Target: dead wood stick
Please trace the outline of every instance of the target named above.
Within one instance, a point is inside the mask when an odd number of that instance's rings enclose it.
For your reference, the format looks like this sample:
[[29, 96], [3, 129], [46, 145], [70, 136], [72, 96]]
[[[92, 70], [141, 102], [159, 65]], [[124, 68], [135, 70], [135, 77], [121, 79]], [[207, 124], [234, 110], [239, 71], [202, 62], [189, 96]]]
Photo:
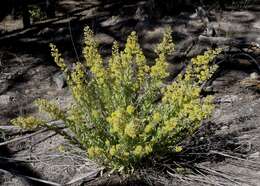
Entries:
[[[0, 131], [2, 130], [4, 132], [8, 135], [16, 134], [20, 132], [24, 133], [29, 132], [33, 132], [37, 130], [37, 127], [36, 129], [28, 130], [26, 131], [21, 128], [17, 126], [9, 125], [2, 125], [4, 126], [0, 126]], [[64, 122], [60, 120], [53, 120], [55, 121], [51, 121], [47, 122], [47, 125], [51, 126], [52, 125], [56, 127], [61, 128], [65, 127]]]
[[50, 181], [37, 178], [29, 176], [28, 176], [17, 174], [17, 176], [24, 177], [27, 179], [42, 183], [43, 183], [54, 186], [63, 186], [61, 184], [54, 182]]
[[22, 163], [32, 163], [39, 162], [39, 160], [29, 160], [23, 159], [11, 158], [0, 156], [0, 159], [3, 160], [7, 160], [7, 163], [24, 162]]
[[33, 177], [24, 175], [10, 171], [4, 169], [0, 169], [0, 172], [7, 173], [20, 177], [23, 177], [27, 179], [41, 183], [43, 183], [53, 186], [62, 186], [61, 184], [46, 180], [45, 180], [38, 178]]
[[40, 130], [35, 132], [31, 134], [15, 138], [4, 142], [0, 143], [0, 146], [3, 146], [14, 142], [26, 139], [41, 133], [48, 131], [48, 129], [42, 129]]
[[214, 44], [218, 45], [216, 46], [221, 46], [225, 45], [230, 46], [236, 46], [240, 44], [241, 42], [241, 41], [234, 39], [226, 37], [209, 37], [201, 35], [200, 34], [198, 41], [199, 39], [199, 42], [211, 45]]
[[96, 170], [92, 171], [88, 173], [82, 174], [75, 177], [71, 180], [64, 185], [69, 185], [74, 184], [80, 182], [88, 182], [95, 179], [96, 178], [98, 174], [101, 170]]
[[238, 160], [243, 161], [254, 164], [260, 165], [260, 163], [258, 163], [258, 162], [245, 159], [234, 156], [224, 153], [216, 151], [210, 151], [211, 154], [216, 154], [226, 157]]
[[2, 131], [8, 134], [11, 134], [9, 133], [14, 134], [20, 132], [21, 132], [22, 129], [21, 128], [16, 126], [4, 125], [5, 126], [0, 126], [0, 131]]
[[234, 180], [236, 179], [240, 181], [241, 181], [241, 180], [237, 178], [233, 178], [223, 173], [219, 172], [216, 170], [211, 169], [201, 165], [197, 166], [197, 168], [204, 169], [204, 170], [209, 172], [210, 173], [220, 176], [234, 183], [239, 185], [240, 184], [236, 181]]

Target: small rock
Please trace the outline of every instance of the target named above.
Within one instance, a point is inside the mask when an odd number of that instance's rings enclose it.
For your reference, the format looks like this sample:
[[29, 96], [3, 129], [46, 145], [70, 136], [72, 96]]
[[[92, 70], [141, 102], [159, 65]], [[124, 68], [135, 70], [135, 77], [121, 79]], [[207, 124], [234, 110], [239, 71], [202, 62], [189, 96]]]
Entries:
[[145, 13], [144, 9], [142, 7], [138, 7], [135, 13], [134, 17], [135, 19], [140, 21], [144, 21], [147, 16]]
[[241, 140], [248, 140], [253, 137], [249, 136], [251, 135], [246, 134], [245, 135], [239, 136], [238, 139]]
[[6, 81], [2, 80], [4, 81], [0, 80], [0, 94], [4, 93], [8, 88], [10, 84], [8, 81]]
[[28, 89], [26, 89], [25, 92], [25, 94], [29, 94], [31, 91]]
[[100, 33], [95, 35], [95, 39], [98, 44], [112, 44], [114, 42], [114, 38], [108, 35], [103, 33]]
[[60, 90], [66, 86], [66, 81], [65, 77], [63, 73], [58, 73], [53, 76], [53, 81], [58, 89]]
[[223, 131], [225, 131], [229, 128], [226, 126], [222, 126], [221, 129]]
[[256, 159], [260, 157], [260, 152], [256, 152], [250, 155], [249, 156], [250, 159]]
[[256, 22], [253, 24], [253, 28], [260, 29], [260, 21]]
[[56, 33], [60, 33], [59, 34], [66, 32], [66, 29], [64, 28], [59, 28]]
[[10, 95], [1, 95], [0, 98], [0, 105], [7, 105], [11, 103], [13, 100], [14, 102], [15, 97], [14, 99], [14, 96]]
[[121, 20], [123, 19], [118, 16], [114, 16], [110, 17], [109, 19], [107, 19], [99, 24], [101, 24], [101, 26], [106, 27], [110, 26], [114, 26], [120, 22], [123, 21]]
[[213, 118], [219, 118], [222, 114], [221, 110], [216, 108], [213, 114]]
[[223, 96], [217, 99], [216, 102], [219, 103], [232, 103], [240, 99], [238, 97], [237, 95], [226, 95], [224, 96]]
[[203, 90], [206, 92], [213, 92], [214, 90], [213, 86], [206, 86]]
[[258, 79], [259, 75], [255, 72], [254, 72], [250, 74], [250, 79], [254, 80], [257, 79]]
[[42, 36], [46, 35], [51, 34], [54, 32], [54, 29], [48, 27], [43, 29], [36, 35], [41, 36]]

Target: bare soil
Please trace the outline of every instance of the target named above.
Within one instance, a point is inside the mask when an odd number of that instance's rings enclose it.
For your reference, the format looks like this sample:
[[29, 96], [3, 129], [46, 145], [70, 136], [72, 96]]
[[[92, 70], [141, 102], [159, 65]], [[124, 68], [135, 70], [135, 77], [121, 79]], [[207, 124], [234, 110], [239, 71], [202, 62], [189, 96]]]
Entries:
[[[108, 176], [106, 173], [102, 176], [101, 168], [85, 157], [85, 152], [70, 144], [60, 136], [50, 131], [46, 131], [24, 139], [0, 147], [0, 185], [74, 185], [146, 185], [260, 185], [260, 108], [259, 81], [249, 85], [244, 83], [254, 72], [259, 74], [258, 64], [260, 65], [260, 48], [250, 48], [250, 43], [260, 43], [260, 5], [255, 5], [244, 10], [209, 11], [210, 25], [216, 30], [216, 35], [207, 35], [205, 26], [200, 18], [194, 16], [194, 12], [181, 12], [175, 16], [170, 16], [159, 19], [143, 19], [135, 13], [139, 5], [135, 3], [124, 5], [114, 2], [108, 2], [102, 5], [97, 1], [72, 1], [64, 0], [60, 2], [56, 18], [35, 23], [31, 28], [21, 29], [21, 19], [15, 20], [5, 19], [0, 24], [1, 33], [0, 40], [0, 125], [6, 127], [10, 125], [9, 121], [17, 116], [30, 114], [38, 116], [38, 112], [32, 102], [37, 98], [45, 98], [57, 101], [64, 109], [73, 101], [68, 87], [60, 88], [55, 82], [56, 75], [61, 72], [51, 59], [48, 45], [50, 42], [55, 43], [64, 55], [66, 63], [71, 64], [75, 61], [82, 61], [81, 50], [83, 45], [82, 38], [83, 27], [88, 24], [95, 31], [97, 40], [100, 44], [100, 50], [104, 58], [109, 56], [112, 42], [117, 39], [122, 45], [128, 35], [133, 29], [138, 32], [141, 44], [149, 60], [154, 58], [153, 48], [162, 36], [163, 28], [167, 25], [173, 25], [173, 36], [177, 45], [176, 52], [169, 61], [171, 77], [167, 80], [171, 81], [183, 68], [190, 58], [202, 52], [216, 43], [199, 41], [200, 36], [217, 39], [219, 47], [234, 45], [233, 43], [219, 42], [223, 38], [228, 38], [241, 42], [236, 46], [232, 46], [236, 55], [238, 49], [247, 49], [251, 51], [245, 55], [238, 56], [228, 52], [220, 58], [220, 70], [209, 84], [206, 93], [215, 95], [216, 108], [212, 117], [209, 121], [205, 121], [201, 128], [185, 145], [184, 153], [175, 159], [184, 160], [189, 163], [176, 162], [182, 167], [176, 170], [176, 163], [170, 157], [165, 166], [145, 168], [132, 177], [127, 179], [117, 175]], [[24, 131], [16, 128], [8, 131], [1, 138], [3, 142], [20, 137], [32, 134], [36, 131]], [[241, 46], [242, 40], [245, 46]]]

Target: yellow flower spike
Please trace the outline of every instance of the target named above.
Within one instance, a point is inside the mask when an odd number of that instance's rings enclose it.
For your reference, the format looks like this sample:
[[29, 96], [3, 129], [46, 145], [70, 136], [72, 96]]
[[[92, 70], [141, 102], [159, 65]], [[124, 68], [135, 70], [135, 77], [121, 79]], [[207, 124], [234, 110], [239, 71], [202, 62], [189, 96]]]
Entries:
[[136, 33], [134, 30], [127, 39], [127, 44], [126, 42], [125, 50], [126, 54], [132, 55], [130, 54], [134, 53], [134, 55], [137, 51], [138, 53], [138, 50], [136, 50], [140, 48], [138, 43], [137, 40], [138, 40], [137, 37]]
[[60, 108], [56, 105], [54, 103], [47, 101], [49, 100], [43, 99], [39, 99], [34, 102], [38, 105], [40, 111], [42, 111], [46, 112], [53, 118], [57, 120], [65, 120], [66, 117], [64, 112], [60, 110]]
[[60, 67], [62, 71], [64, 71], [68, 68], [67, 67], [64, 62], [64, 60], [61, 56], [61, 55], [58, 50], [56, 46], [57, 45], [55, 45], [51, 43], [49, 46], [50, 46], [51, 50], [51, 54], [54, 59], [54, 62]]
[[167, 133], [172, 132], [172, 130], [176, 128], [177, 125], [175, 119], [176, 121], [175, 117], [174, 119], [171, 119], [165, 122], [164, 132], [165, 131]]
[[89, 149], [88, 147], [87, 153], [88, 151], [88, 155], [90, 158], [94, 158], [95, 156], [95, 148], [94, 147], [90, 147]]
[[147, 124], [144, 130], [145, 133], [148, 134], [151, 132], [152, 132], [153, 128], [153, 125], [152, 124], [148, 124], [148, 126]]
[[92, 112], [92, 116], [94, 119], [98, 119], [99, 117], [99, 112], [97, 110], [93, 110]]
[[15, 119], [11, 120], [11, 123], [14, 125], [18, 126], [22, 128], [27, 129], [29, 128], [30, 129], [40, 126], [45, 123], [44, 121], [31, 116], [27, 116], [29, 117], [19, 117]]
[[84, 34], [85, 46], [83, 49], [83, 54], [85, 59], [85, 63], [83, 64], [87, 67], [90, 67], [91, 72], [95, 75], [96, 80], [99, 85], [103, 86], [107, 76], [107, 73], [103, 65], [103, 61], [101, 56], [99, 53], [98, 49], [98, 45], [95, 40], [93, 32], [91, 31], [89, 27], [86, 27], [84, 30]]
[[136, 155], [137, 157], [141, 157], [143, 154], [143, 147], [141, 145], [137, 145], [134, 150], [133, 152], [135, 156]]
[[58, 151], [62, 153], [65, 153], [66, 152], [64, 146], [63, 145], [59, 145], [58, 147]]
[[145, 150], [145, 154], [150, 154], [153, 150], [154, 149], [150, 146], [152, 145], [146, 145], [144, 149]]
[[125, 131], [124, 131], [127, 136], [131, 138], [135, 138], [137, 135], [137, 126], [135, 126], [133, 122], [131, 122], [127, 124], [125, 128]]
[[112, 146], [109, 151], [109, 153], [111, 156], [115, 156], [117, 151], [116, 148], [116, 146]]
[[175, 47], [174, 43], [173, 42], [171, 34], [172, 34], [172, 29], [169, 27], [167, 27], [164, 34], [162, 41], [157, 46], [155, 50], [155, 51], [158, 55], [164, 53], [162, 54], [169, 55], [174, 51]]
[[153, 122], [157, 123], [161, 121], [161, 114], [157, 112], [156, 111], [153, 115]]
[[169, 74], [167, 71], [167, 69], [168, 65], [166, 61], [166, 56], [165, 58], [164, 54], [160, 54], [159, 56], [160, 57], [156, 59], [156, 61], [155, 65], [151, 67], [151, 71], [150, 73], [151, 77], [155, 78], [156, 79], [162, 79], [166, 78]]
[[110, 146], [110, 141], [108, 140], [105, 141], [106, 146]]
[[182, 151], [184, 149], [180, 146], [176, 146], [175, 148], [175, 152], [178, 153]]
[[127, 109], [126, 110], [128, 114], [133, 114], [135, 110], [135, 108], [131, 105], [127, 106]]
[[130, 154], [128, 153], [130, 152], [123, 152], [123, 155], [127, 158], [128, 158]]

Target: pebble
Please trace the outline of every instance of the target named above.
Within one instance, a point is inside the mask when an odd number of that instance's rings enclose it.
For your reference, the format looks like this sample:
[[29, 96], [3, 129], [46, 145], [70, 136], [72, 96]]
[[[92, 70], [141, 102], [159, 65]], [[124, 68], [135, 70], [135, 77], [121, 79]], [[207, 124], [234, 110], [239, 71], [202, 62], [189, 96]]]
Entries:
[[53, 76], [53, 81], [58, 89], [60, 90], [66, 86], [66, 82], [65, 77], [63, 73], [58, 73]]
[[7, 105], [10, 104], [13, 100], [14, 102], [14, 96], [8, 95], [1, 95], [0, 98], [0, 105]]
[[216, 102], [219, 103], [233, 103], [239, 100], [239, 97], [236, 95], [226, 95], [224, 96], [223, 96], [217, 99]]
[[26, 89], [25, 92], [25, 94], [29, 94], [31, 91], [32, 90]]
[[256, 159], [260, 157], [260, 152], [258, 152], [260, 151], [256, 152], [250, 155], [249, 156], [250, 159]]
[[222, 125], [221, 130], [224, 131], [228, 130], [228, 126], [223, 126]]
[[250, 74], [250, 79], [255, 80], [256, 78], [257, 80], [259, 76], [258, 75], [256, 72], [254, 72]]

